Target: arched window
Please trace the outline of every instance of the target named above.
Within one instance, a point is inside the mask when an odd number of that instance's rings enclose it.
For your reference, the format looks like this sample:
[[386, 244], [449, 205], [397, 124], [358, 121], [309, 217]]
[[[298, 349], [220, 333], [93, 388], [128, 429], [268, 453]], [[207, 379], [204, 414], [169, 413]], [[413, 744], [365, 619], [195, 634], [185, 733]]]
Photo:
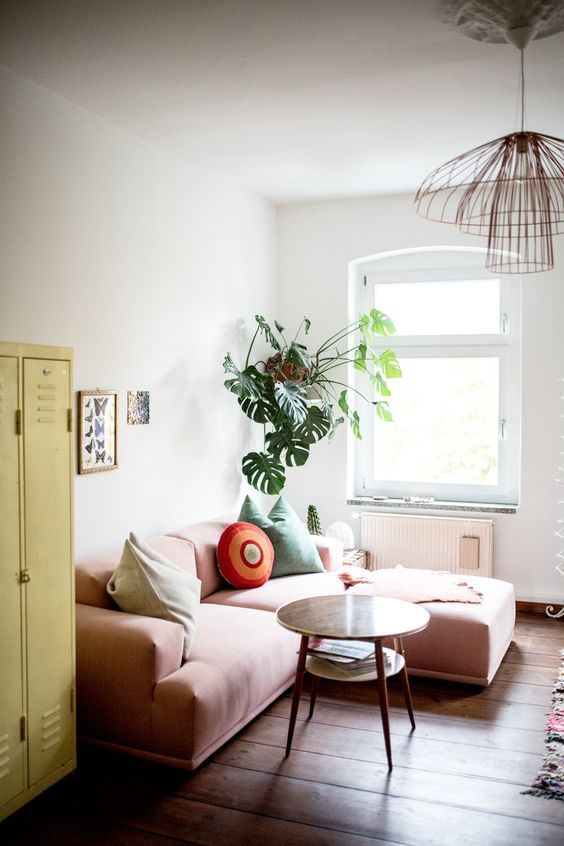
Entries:
[[[483, 249], [434, 248], [400, 251], [357, 260], [350, 265], [351, 303], [355, 315], [375, 307], [392, 317], [397, 334], [379, 340], [373, 351], [378, 354], [390, 346], [399, 358], [403, 373], [402, 378], [389, 380], [392, 422], [383, 422], [360, 401], [356, 406], [362, 421], [362, 441], [351, 442], [352, 496], [413, 497], [451, 502], [502, 503], [517, 504], [519, 495], [520, 457], [521, 350], [521, 284], [519, 276], [493, 275], [483, 269]], [[349, 377], [360, 390], [367, 390], [353, 370]]]

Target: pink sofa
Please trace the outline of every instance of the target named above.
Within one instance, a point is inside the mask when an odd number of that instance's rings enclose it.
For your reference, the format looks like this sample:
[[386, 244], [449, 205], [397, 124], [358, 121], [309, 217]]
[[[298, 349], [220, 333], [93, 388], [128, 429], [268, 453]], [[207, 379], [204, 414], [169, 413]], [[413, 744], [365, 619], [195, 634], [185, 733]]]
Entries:
[[[338, 593], [345, 589], [334, 571], [342, 565], [341, 543], [326, 537], [313, 537], [326, 572], [276, 578], [253, 590], [232, 590], [222, 580], [216, 564], [216, 543], [229, 520], [213, 520], [148, 540], [149, 545], [180, 567], [200, 577], [201, 600], [194, 641], [188, 662], [182, 662], [183, 630], [178, 623], [120, 612], [106, 592], [106, 584], [120, 560], [121, 549], [79, 562], [76, 568], [78, 729], [82, 739], [135, 755], [190, 769], [196, 767], [293, 684], [298, 637], [277, 624], [274, 611], [285, 602], [310, 596]], [[485, 595], [483, 604], [425, 603], [432, 617], [427, 630], [404, 641], [409, 673], [485, 685], [491, 681], [511, 640], [515, 613], [513, 587], [505, 581], [472, 578], [472, 584]]]

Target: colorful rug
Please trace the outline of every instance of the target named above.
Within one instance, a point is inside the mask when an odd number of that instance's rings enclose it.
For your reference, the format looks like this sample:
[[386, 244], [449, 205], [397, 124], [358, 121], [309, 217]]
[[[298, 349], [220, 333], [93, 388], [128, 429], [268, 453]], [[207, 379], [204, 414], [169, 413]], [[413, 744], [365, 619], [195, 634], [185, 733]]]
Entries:
[[545, 742], [546, 746], [546, 751], [543, 764], [531, 788], [523, 793], [564, 800], [564, 650], [561, 650], [561, 665], [552, 694], [552, 707], [548, 717]]

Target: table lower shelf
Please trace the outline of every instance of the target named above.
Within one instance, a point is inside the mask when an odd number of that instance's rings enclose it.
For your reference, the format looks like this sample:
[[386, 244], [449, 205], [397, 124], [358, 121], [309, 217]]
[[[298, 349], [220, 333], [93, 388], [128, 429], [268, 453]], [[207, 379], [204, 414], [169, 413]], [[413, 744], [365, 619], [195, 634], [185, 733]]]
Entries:
[[[361, 673], [348, 675], [345, 671], [339, 669], [322, 658], [309, 654], [306, 660], [306, 671], [316, 676], [332, 680], [348, 682], [363, 682], [377, 679], [377, 674], [376, 669]], [[384, 647], [383, 650], [384, 655], [388, 657], [390, 663], [385, 665], [385, 674], [386, 678], [396, 674], [406, 665], [403, 656], [391, 649]]]

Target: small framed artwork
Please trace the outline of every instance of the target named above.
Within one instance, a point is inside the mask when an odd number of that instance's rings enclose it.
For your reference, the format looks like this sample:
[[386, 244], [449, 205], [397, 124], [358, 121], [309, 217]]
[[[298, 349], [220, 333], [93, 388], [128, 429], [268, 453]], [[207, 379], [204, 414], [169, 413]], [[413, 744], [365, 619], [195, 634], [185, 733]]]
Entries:
[[127, 420], [128, 424], [137, 425], [144, 425], [149, 423], [150, 415], [150, 404], [149, 406], [150, 396], [149, 391], [127, 391]]
[[78, 473], [82, 474], [117, 469], [117, 391], [107, 390], [78, 391], [78, 419], [79, 423], [78, 442]]

